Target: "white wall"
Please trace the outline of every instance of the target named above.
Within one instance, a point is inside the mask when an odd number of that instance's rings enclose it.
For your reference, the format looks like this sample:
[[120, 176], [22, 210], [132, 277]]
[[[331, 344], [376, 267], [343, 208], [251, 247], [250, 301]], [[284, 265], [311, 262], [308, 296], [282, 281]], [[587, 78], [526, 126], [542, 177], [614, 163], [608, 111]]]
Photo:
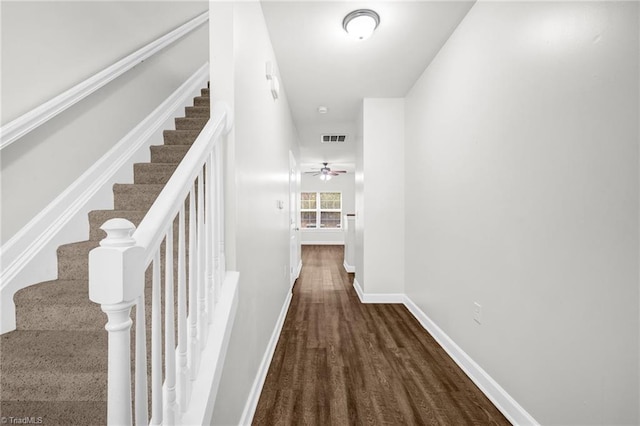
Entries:
[[[289, 150], [298, 156], [298, 140], [284, 89], [277, 101], [272, 100], [269, 83], [265, 78], [265, 61], [277, 64], [259, 2], [211, 2], [211, 13], [226, 21], [225, 40], [233, 46], [217, 46], [224, 52], [233, 52], [233, 66], [218, 65], [226, 70], [212, 76], [212, 87], [217, 87], [234, 98], [235, 129], [230, 154], [235, 160], [230, 176], [227, 211], [228, 225], [232, 227], [225, 237], [230, 268], [240, 271], [238, 308], [214, 412], [212, 424], [221, 425], [238, 424], [278, 317], [289, 292]], [[284, 209], [277, 208], [278, 199], [284, 202]], [[215, 22], [212, 37], [217, 36]], [[229, 91], [230, 83], [235, 90]]]
[[[406, 98], [406, 294], [540, 423], [547, 425], [624, 425], [639, 423], [638, 149], [639, 51], [638, 2], [477, 2]], [[472, 306], [477, 300], [482, 306], [482, 325], [472, 321]]]
[[[161, 1], [137, 2], [3, 2], [1, 19], [2, 43], [2, 124], [7, 123], [87, 78], [208, 9], [206, 2]], [[204, 25], [193, 33], [151, 58], [2, 151], [1, 161], [2, 183], [2, 243], [11, 237], [146, 116], [208, 59], [208, 26]]]
[[357, 140], [358, 146], [356, 189], [362, 193], [356, 196], [356, 279], [366, 293], [404, 293], [404, 213], [403, 208], [405, 199], [404, 180], [404, 99], [398, 98], [388, 99], [363, 99], [362, 138]]
[[[335, 177], [328, 181], [322, 181], [316, 176], [305, 174], [302, 175], [301, 192], [342, 192], [342, 215], [350, 213], [355, 213], [355, 178], [353, 173], [348, 173]], [[323, 229], [301, 229], [300, 235], [302, 244], [344, 244], [344, 229], [333, 230]]]

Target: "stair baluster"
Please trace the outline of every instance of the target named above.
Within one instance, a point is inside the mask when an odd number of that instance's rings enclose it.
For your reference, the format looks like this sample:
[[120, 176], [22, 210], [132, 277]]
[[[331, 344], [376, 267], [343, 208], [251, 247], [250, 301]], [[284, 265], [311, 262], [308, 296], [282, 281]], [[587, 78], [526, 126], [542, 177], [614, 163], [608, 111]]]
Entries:
[[165, 310], [165, 379], [164, 424], [170, 426], [175, 425], [176, 401], [176, 381], [175, 368], [176, 364], [175, 359], [175, 336], [174, 293], [173, 254], [173, 224], [171, 223], [165, 237], [165, 302], [164, 306]]
[[206, 345], [208, 330], [208, 319], [206, 316], [206, 262], [205, 258], [206, 246], [205, 228], [204, 223], [205, 212], [203, 171], [201, 167], [198, 174], [197, 187], [197, 243], [198, 247], [197, 251], [198, 271], [198, 326], [200, 349], [203, 349]]
[[215, 184], [212, 171], [213, 159], [213, 152], [211, 152], [207, 160], [205, 168], [206, 175], [205, 180], [206, 184], [205, 189], [206, 194], [205, 198], [206, 248], [205, 260], [206, 258], [206, 308], [207, 316], [206, 320], [209, 325], [213, 322], [214, 304], [214, 266], [213, 259], [215, 235], [214, 216], [213, 208], [214, 204]]
[[[215, 270], [216, 276], [214, 282], [214, 297], [217, 302], [220, 296], [221, 287], [226, 271], [225, 265], [224, 242], [224, 193], [222, 172], [218, 172], [215, 176], [214, 186], [215, 188], [215, 206], [213, 210], [215, 227], [214, 253], [215, 263]], [[214, 147], [214, 165], [216, 171], [222, 171], [223, 167], [222, 159], [223, 151], [220, 145]]]
[[198, 286], [197, 271], [196, 238], [196, 227], [195, 196], [196, 192], [194, 182], [189, 195], [189, 253], [194, 253], [189, 258], [189, 330], [189, 351], [188, 355], [190, 378], [192, 381], [196, 379], [196, 373], [199, 367], [199, 350], [200, 346], [198, 340], [197, 321], [198, 317], [197, 310], [197, 296]]
[[136, 306], [136, 329], [135, 352], [135, 421], [136, 425], [149, 425], [148, 416], [147, 363], [146, 336], [145, 305], [144, 291], [138, 299]]
[[160, 265], [161, 259], [160, 252], [156, 251], [152, 264], [152, 323], [151, 327], [152, 331], [152, 353], [151, 357], [152, 361], [152, 414], [151, 425], [161, 425], [163, 421], [162, 379], [162, 334], [161, 325], [161, 270]]
[[181, 413], [185, 411], [188, 403], [188, 392], [187, 387], [188, 381], [187, 352], [187, 318], [186, 314], [187, 302], [186, 263], [185, 230], [185, 209], [183, 204], [180, 210], [178, 222], [178, 324], [178, 359], [177, 366], [178, 370], [177, 375], [177, 398]]

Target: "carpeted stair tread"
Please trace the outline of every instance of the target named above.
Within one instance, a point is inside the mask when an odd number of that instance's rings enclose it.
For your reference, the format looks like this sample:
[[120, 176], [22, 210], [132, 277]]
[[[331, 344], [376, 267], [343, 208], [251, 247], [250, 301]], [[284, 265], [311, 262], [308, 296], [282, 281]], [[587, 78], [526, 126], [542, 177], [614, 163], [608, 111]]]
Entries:
[[90, 236], [90, 240], [95, 240], [100, 241], [106, 237], [106, 233], [99, 228], [107, 221], [114, 218], [123, 218], [128, 220], [134, 224], [137, 227], [147, 213], [143, 210], [97, 210], [89, 212]]
[[88, 280], [88, 256], [90, 251], [99, 245], [99, 241], [95, 240], [90, 240], [62, 245], [57, 249], [58, 261], [58, 279], [65, 280]]
[[100, 401], [105, 399], [106, 391], [107, 351], [107, 336], [104, 331], [32, 330], [22, 330], [8, 333], [2, 336], [1, 360], [3, 368], [3, 373], [0, 381], [4, 395], [11, 394], [11, 400], [62, 401]]
[[114, 210], [143, 210], [147, 211], [151, 206], [165, 185], [159, 184], [116, 184], [113, 186], [114, 198]]
[[[54, 280], [37, 284], [18, 291], [14, 296], [17, 312], [17, 330], [52, 330], [61, 329], [70, 330], [99, 331], [103, 329], [107, 318], [98, 305], [90, 301], [88, 293], [88, 282], [84, 280]], [[61, 317], [59, 313], [64, 311], [65, 315]]]
[[207, 106], [200, 106], [196, 107], [186, 107], [185, 110], [186, 117], [209, 117], [210, 115], [210, 108]]
[[192, 145], [195, 141], [201, 130], [163, 130], [164, 142], [165, 145]]
[[178, 165], [178, 163], [138, 163], [134, 165], [134, 183], [147, 184], [166, 184], [174, 172]]
[[11, 417], [18, 419], [22, 419], [26, 417], [33, 417], [37, 419], [34, 421], [35, 425], [40, 417], [42, 426], [103, 426], [107, 423], [106, 414], [106, 401], [2, 401], [0, 404], [0, 413], [7, 419]]
[[210, 89], [208, 88], [205, 88], [201, 89], [201, 95], [204, 97], [209, 97], [210, 95]]
[[197, 97], [194, 97], [193, 100], [193, 106], [209, 106], [210, 104], [210, 97], [208, 96], [201, 96]]
[[183, 159], [190, 147], [190, 145], [159, 145], [150, 147], [151, 157], [151, 163], [157, 163], [174, 164], [176, 165]]
[[202, 130], [206, 124], [210, 117], [181, 117], [179, 118], [175, 118], [175, 130]]

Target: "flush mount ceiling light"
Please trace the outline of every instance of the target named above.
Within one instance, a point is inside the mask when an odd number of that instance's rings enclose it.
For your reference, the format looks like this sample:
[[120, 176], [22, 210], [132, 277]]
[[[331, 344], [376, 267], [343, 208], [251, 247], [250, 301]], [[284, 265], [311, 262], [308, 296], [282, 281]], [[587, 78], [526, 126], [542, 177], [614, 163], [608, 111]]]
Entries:
[[357, 39], [362, 40], [369, 38], [380, 23], [380, 17], [375, 11], [368, 9], [358, 9], [346, 15], [343, 21], [343, 28], [349, 35]]

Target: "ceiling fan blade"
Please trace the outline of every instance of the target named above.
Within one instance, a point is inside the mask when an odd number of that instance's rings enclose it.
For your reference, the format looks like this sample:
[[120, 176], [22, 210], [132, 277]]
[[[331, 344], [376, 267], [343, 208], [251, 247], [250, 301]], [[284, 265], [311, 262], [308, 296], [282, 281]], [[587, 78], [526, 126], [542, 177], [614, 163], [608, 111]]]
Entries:
[[332, 170], [332, 172], [337, 173], [347, 173], [347, 171], [343, 170]]

